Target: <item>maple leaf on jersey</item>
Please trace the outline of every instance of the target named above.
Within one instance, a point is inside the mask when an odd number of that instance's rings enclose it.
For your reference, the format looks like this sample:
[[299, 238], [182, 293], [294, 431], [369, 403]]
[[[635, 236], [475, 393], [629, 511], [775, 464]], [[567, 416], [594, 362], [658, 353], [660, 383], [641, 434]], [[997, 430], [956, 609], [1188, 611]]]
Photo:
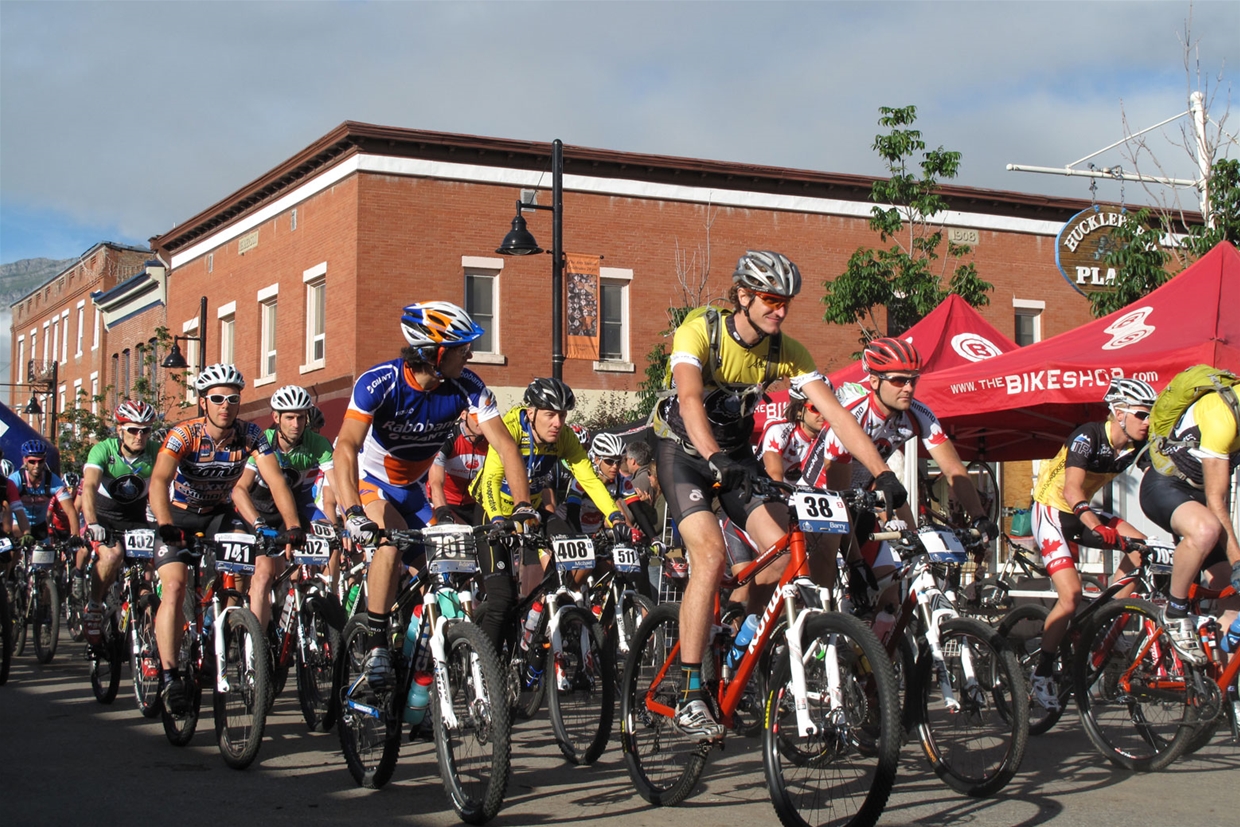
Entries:
[[1058, 550], [1063, 544], [1057, 540], [1047, 539], [1042, 541], [1041, 545], [1041, 549], [1044, 555]]

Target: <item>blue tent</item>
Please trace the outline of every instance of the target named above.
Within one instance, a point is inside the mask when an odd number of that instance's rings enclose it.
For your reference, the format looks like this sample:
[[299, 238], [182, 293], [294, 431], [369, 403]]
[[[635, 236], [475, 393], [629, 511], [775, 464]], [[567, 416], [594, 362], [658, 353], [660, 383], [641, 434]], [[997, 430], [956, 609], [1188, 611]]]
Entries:
[[59, 453], [51, 441], [28, 425], [22, 417], [6, 405], [0, 402], [0, 446], [3, 450], [4, 458], [9, 459], [16, 467], [21, 465], [21, 447], [24, 442], [37, 438], [49, 444], [49, 452], [47, 458], [49, 467], [59, 475], [60, 470]]

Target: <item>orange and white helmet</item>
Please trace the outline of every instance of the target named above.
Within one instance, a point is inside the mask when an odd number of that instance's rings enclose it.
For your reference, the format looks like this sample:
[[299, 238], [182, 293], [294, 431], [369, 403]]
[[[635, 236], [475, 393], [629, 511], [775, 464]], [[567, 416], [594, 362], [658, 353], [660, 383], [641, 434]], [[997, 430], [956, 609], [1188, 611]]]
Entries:
[[401, 321], [402, 331], [409, 345], [416, 348], [431, 347], [451, 347], [472, 342], [484, 335], [485, 331], [473, 321], [463, 309], [452, 303], [444, 301], [431, 301], [408, 305], [403, 310]]

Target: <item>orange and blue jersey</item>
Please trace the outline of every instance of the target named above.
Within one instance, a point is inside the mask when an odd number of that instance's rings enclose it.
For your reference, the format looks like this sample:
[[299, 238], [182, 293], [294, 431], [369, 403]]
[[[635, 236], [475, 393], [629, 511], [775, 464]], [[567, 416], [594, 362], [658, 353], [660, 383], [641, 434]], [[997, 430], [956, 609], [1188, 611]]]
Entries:
[[421, 388], [401, 358], [375, 366], [361, 374], [356, 382], [345, 418], [363, 422], [369, 426], [359, 457], [359, 474], [362, 480], [397, 488], [412, 486], [425, 476], [440, 449], [453, 431], [461, 412], [468, 410], [480, 423], [499, 416], [493, 395], [480, 378], [467, 368], [458, 379], [446, 379], [431, 390]]
[[177, 472], [170, 486], [171, 505], [202, 513], [230, 503], [232, 489], [244, 470], [250, 456], [272, 454], [273, 450], [261, 428], [256, 423], [240, 420], [234, 422], [230, 436], [217, 443], [206, 433], [206, 418], [196, 418], [180, 423], [169, 431], [160, 452], [172, 455], [177, 460]]

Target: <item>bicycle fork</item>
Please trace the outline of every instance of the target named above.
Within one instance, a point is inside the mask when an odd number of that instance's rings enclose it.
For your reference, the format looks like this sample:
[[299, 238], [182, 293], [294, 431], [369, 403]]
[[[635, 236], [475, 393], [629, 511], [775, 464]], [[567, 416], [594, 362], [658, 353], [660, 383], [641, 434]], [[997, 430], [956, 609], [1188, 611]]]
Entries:
[[[943, 621], [957, 616], [949, 600], [931, 583], [931, 588], [922, 583], [914, 583], [914, 591], [925, 622], [924, 632], [943, 698], [944, 707], [950, 712], [960, 712], [961, 705], [952, 686], [951, 677], [940, 641], [939, 629]], [[978, 685], [970, 648], [962, 643], [959, 655], [964, 681], [964, 690], [971, 693], [977, 691]], [[918, 579], [929, 577], [928, 573], [923, 573]]]
[[[566, 667], [564, 653], [564, 643], [560, 628], [561, 619], [564, 613], [564, 606], [552, 614], [549, 624], [549, 631], [556, 683], [556, 688], [560, 690], [567, 690], [573, 688], [566, 673]], [[580, 674], [584, 674], [588, 680], [593, 671], [589, 667], [589, 660], [592, 656], [588, 629], [584, 625], [580, 630], [579, 640], [580, 652]]]

